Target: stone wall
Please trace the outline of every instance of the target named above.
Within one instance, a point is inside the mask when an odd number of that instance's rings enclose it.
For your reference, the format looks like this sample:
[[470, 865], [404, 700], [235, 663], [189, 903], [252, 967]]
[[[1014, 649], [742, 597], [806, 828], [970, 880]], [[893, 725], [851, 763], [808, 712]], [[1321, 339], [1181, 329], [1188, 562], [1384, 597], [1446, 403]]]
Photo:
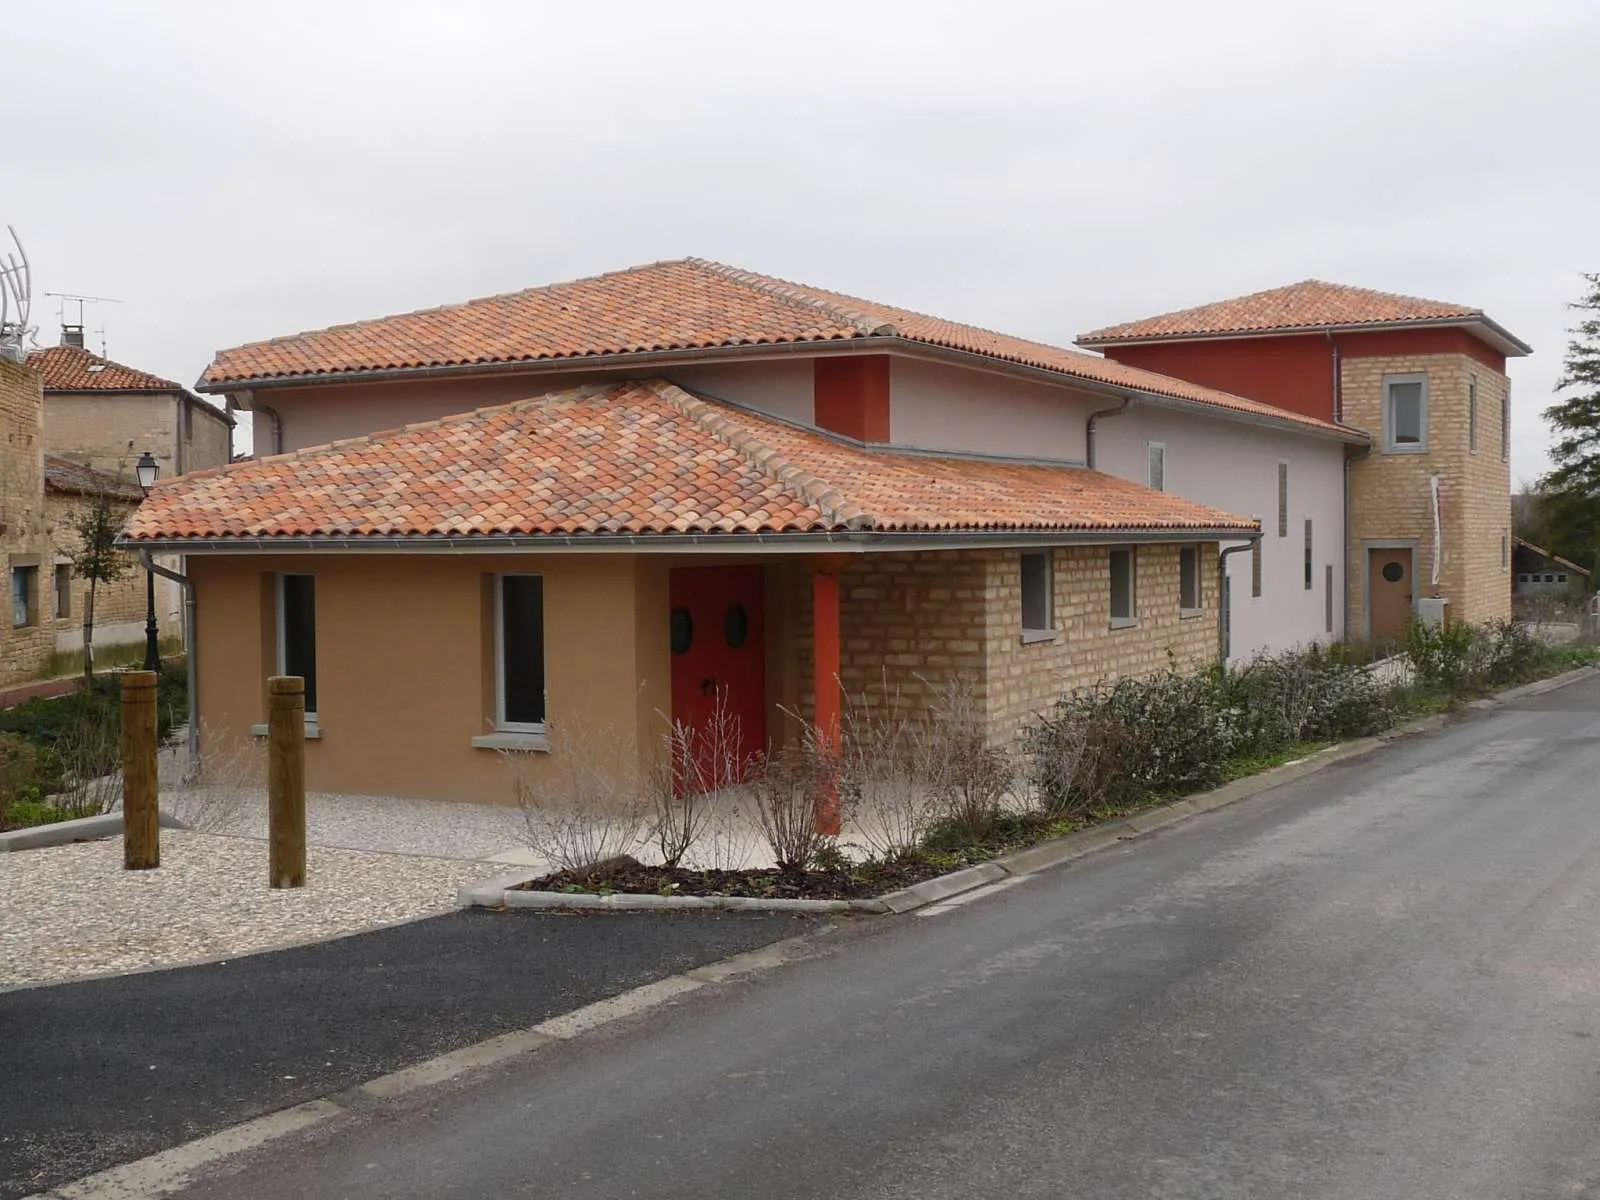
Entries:
[[[95, 587], [95, 645], [141, 640], [146, 614], [145, 574], [135, 555], [124, 555], [128, 567], [122, 579]], [[80, 542], [73, 523], [74, 517], [92, 502], [86, 498], [51, 491], [45, 494], [46, 532], [52, 546], [55, 570], [68, 565]], [[43, 584], [49, 593], [45, 603], [52, 616], [57, 648], [80, 647], [84, 607], [90, 582], [72, 575], [69, 586], [70, 596], [64, 612], [57, 603], [53, 575]], [[125, 520], [132, 507], [117, 506], [117, 520]], [[178, 628], [162, 628], [162, 636], [180, 633]]]
[[[878, 711], [891, 699], [915, 710], [943, 700], [953, 680], [961, 680], [994, 742], [1010, 740], [1032, 714], [1045, 710], [1064, 693], [1105, 680], [1159, 673], [1171, 663], [1186, 671], [1213, 663], [1218, 652], [1217, 545], [1200, 545], [1202, 608], [1196, 616], [1179, 613], [1179, 545], [1142, 545], [1136, 552], [1138, 624], [1111, 629], [1109, 547], [1058, 547], [1053, 552], [1055, 641], [1022, 642], [1020, 551], [1000, 550], [864, 555], [850, 560], [841, 571], [841, 684], [858, 711]], [[802, 569], [785, 573], [793, 603], [797, 710], [808, 720], [813, 710], [810, 574]]]
[[[1450, 600], [1452, 619], [1478, 623], [1510, 616], [1510, 570], [1502, 548], [1510, 533], [1510, 472], [1502, 453], [1502, 400], [1510, 383], [1505, 376], [1462, 354], [1344, 359], [1342, 370], [1344, 421], [1373, 433], [1373, 453], [1351, 464], [1351, 482], [1348, 584], [1352, 636], [1368, 632], [1365, 604], [1367, 542], [1414, 539], [1418, 546], [1415, 565], [1417, 597], [1436, 593]], [[1428, 376], [1428, 449], [1421, 453], [1384, 453], [1383, 445], [1382, 386], [1385, 376], [1419, 373]], [[1434, 563], [1430, 477], [1440, 476], [1441, 549], [1437, 587], [1430, 583]], [[1477, 451], [1470, 450], [1470, 392], [1473, 379], [1477, 384]]]
[[[42, 376], [25, 367], [0, 360], [0, 552], [5, 559], [3, 611], [0, 615], [0, 683], [35, 677], [55, 651], [53, 614], [53, 556], [45, 526], [43, 475]], [[14, 623], [12, 607], [13, 579], [19, 570], [28, 581], [30, 620], [20, 627]]]

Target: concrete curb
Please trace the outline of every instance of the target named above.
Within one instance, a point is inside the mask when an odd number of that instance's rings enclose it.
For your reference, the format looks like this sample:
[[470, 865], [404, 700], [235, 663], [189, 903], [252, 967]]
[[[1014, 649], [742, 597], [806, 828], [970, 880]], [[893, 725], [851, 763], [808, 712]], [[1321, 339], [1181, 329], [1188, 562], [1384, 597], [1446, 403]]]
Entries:
[[526, 870], [498, 875], [487, 880], [463, 886], [457, 893], [458, 907], [510, 908], [591, 911], [697, 910], [797, 912], [819, 914], [858, 912], [880, 914], [891, 911], [884, 899], [840, 900], [818, 900], [783, 898], [672, 896], [619, 893], [605, 894], [544, 892], [522, 890], [517, 886], [537, 878], [545, 872]]
[[[4, 832], [0, 834], [0, 853], [36, 849], [121, 836], [123, 832], [123, 815], [120, 809], [114, 812]], [[161, 827], [185, 830], [190, 825], [163, 811], [158, 814]]]

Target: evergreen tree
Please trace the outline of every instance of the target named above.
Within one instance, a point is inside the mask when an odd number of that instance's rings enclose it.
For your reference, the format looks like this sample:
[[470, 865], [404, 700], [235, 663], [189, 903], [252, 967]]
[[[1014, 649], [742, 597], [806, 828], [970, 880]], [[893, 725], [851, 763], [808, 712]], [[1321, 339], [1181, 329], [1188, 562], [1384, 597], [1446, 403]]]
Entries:
[[111, 498], [102, 490], [69, 517], [69, 524], [77, 536], [78, 546], [70, 557], [76, 576], [89, 580], [89, 588], [83, 608], [83, 643], [85, 684], [93, 679], [93, 637], [95, 602], [99, 585], [114, 583], [125, 576], [131, 565], [127, 555], [114, 545], [123, 525], [123, 513], [114, 508]]
[[1583, 314], [1572, 332], [1556, 392], [1565, 398], [1545, 410], [1544, 416], [1559, 437], [1551, 452], [1557, 467], [1541, 481], [1543, 516], [1548, 526], [1549, 548], [1588, 566], [1600, 559], [1600, 273], [1584, 273], [1587, 295], [1570, 306]]

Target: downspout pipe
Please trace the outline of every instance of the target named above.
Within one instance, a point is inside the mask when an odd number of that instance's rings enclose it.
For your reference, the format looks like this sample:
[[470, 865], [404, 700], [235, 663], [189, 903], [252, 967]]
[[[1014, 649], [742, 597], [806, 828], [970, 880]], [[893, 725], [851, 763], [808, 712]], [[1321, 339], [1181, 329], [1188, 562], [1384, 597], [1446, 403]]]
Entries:
[[1091, 413], [1087, 419], [1085, 430], [1085, 464], [1088, 469], [1097, 469], [1097, 425], [1102, 418], [1120, 415], [1130, 407], [1134, 398], [1132, 393], [1124, 396], [1118, 405]]
[[1230, 555], [1252, 550], [1261, 539], [1259, 532], [1256, 537], [1245, 543], [1222, 548], [1218, 557], [1218, 597], [1219, 611], [1218, 634], [1218, 669], [1226, 670], [1229, 648], [1226, 635], [1231, 628], [1231, 606], [1227, 609], [1223, 609], [1224, 599], [1228, 594], [1225, 583], [1227, 575], [1227, 561]]
[[199, 756], [197, 675], [196, 608], [192, 580], [186, 575], [172, 570], [155, 562], [153, 552], [149, 550], [139, 550], [140, 561], [148, 571], [177, 583], [184, 591], [184, 639], [186, 650], [186, 684], [188, 692], [189, 712], [187, 741], [188, 761], [185, 778], [190, 781], [198, 776], [200, 764]]

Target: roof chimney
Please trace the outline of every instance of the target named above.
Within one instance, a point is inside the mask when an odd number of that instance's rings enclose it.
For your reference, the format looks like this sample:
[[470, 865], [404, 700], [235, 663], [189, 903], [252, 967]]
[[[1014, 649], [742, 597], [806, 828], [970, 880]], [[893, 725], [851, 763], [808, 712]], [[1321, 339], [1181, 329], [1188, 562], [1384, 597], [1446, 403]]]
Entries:
[[73, 325], [63, 324], [61, 335], [61, 345], [74, 347], [80, 349], [84, 348], [84, 328], [81, 324]]

